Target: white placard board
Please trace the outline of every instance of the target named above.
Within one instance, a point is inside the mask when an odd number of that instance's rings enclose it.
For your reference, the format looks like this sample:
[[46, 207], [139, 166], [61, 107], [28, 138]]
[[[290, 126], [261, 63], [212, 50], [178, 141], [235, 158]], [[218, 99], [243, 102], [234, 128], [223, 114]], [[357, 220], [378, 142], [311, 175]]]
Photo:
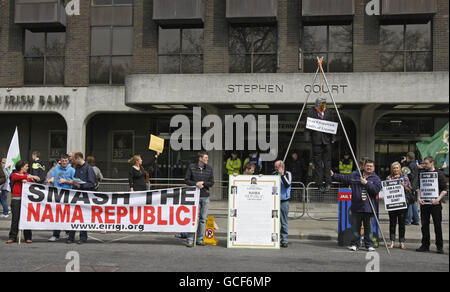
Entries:
[[332, 134], [337, 134], [338, 124], [339, 123], [318, 119], [316, 119], [308, 117], [307, 119], [306, 128], [311, 130]]
[[424, 200], [426, 204], [431, 204], [431, 201], [436, 199], [440, 196], [439, 195], [438, 172], [424, 172], [419, 174], [420, 182], [420, 196], [421, 200]]
[[230, 175], [229, 178], [229, 191], [228, 189], [229, 201], [227, 244], [228, 248], [274, 249], [280, 249], [280, 176], [262, 176], [240, 175], [236, 176]]
[[408, 207], [406, 199], [405, 191], [403, 185], [402, 186], [403, 179], [392, 180], [382, 181], [382, 185], [383, 189], [382, 188], [383, 198], [384, 202], [386, 211], [394, 211], [398, 210], [407, 209]]

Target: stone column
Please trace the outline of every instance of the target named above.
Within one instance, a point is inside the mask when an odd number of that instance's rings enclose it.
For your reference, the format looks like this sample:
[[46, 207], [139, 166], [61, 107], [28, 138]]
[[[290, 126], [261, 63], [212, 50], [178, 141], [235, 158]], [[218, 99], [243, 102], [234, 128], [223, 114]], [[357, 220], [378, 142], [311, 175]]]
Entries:
[[358, 128], [358, 135], [357, 139], [358, 143], [357, 159], [364, 156], [374, 159], [375, 153], [374, 149], [375, 143], [375, 119], [374, 121], [375, 110], [381, 105], [377, 104], [370, 104], [363, 107], [361, 111], [359, 127]]

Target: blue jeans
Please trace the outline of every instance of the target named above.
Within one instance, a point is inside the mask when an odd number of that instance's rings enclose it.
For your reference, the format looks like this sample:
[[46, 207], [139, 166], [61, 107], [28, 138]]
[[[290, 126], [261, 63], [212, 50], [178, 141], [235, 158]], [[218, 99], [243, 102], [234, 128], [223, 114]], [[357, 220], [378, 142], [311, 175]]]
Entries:
[[0, 196], [1, 202], [1, 204], [3, 208], [3, 213], [4, 215], [8, 215], [9, 211], [7, 199], [8, 191], [6, 190], [1, 190]]
[[[204, 235], [206, 226], [208, 207], [209, 207], [210, 198], [208, 197], [203, 197], [205, 198], [200, 198], [199, 205], [199, 209], [200, 207], [199, 213], [197, 235], [197, 242], [203, 242]], [[194, 239], [195, 233], [187, 233], [187, 243], [193, 243]]]
[[361, 237], [361, 225], [363, 222], [364, 228], [364, 244], [366, 248], [374, 247], [373, 234], [373, 226], [372, 222], [373, 214], [369, 213], [352, 213], [351, 218], [351, 223], [352, 227], [353, 238], [351, 242], [351, 246], [355, 246], [360, 247]]
[[[88, 235], [87, 231], [80, 231], [80, 240], [83, 241], [87, 241], [88, 237]], [[75, 235], [76, 231], [69, 231], [69, 240], [70, 240], [74, 241], [75, 237]]]
[[416, 202], [415, 202], [408, 206], [408, 212], [405, 220], [407, 225], [408, 224], [415, 223], [419, 223], [420, 221], [417, 204]]
[[281, 239], [281, 243], [288, 243], [288, 221], [289, 205], [289, 201], [281, 201], [281, 217], [280, 215], [281, 227], [280, 233]]

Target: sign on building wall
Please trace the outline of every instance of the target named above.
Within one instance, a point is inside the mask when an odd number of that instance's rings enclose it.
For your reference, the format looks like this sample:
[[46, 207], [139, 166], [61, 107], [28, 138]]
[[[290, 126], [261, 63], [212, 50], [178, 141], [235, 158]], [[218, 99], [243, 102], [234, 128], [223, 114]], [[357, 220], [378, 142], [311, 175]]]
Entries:
[[66, 153], [67, 145], [67, 136], [66, 131], [50, 131], [49, 134], [49, 159], [58, 159], [60, 158], [62, 154]]
[[229, 206], [228, 221], [227, 244], [228, 248], [248, 248], [271, 249], [278, 249], [280, 245], [280, 180], [279, 176], [256, 176], [242, 175], [236, 176], [230, 175], [229, 180]]
[[112, 134], [112, 141], [113, 145], [112, 152], [112, 162], [125, 162], [129, 160], [134, 154], [134, 131], [113, 131]]

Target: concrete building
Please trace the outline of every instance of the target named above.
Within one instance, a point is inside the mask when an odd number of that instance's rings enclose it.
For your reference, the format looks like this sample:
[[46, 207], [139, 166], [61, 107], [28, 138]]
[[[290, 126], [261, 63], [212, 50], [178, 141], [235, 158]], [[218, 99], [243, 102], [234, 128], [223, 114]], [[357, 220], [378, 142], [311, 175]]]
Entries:
[[[132, 154], [141, 153], [145, 160], [153, 154], [148, 150], [150, 133], [169, 139], [175, 128], [169, 126], [173, 115], [184, 114], [192, 119], [194, 107], [202, 107], [202, 115], [278, 115], [278, 153], [283, 156], [299, 114], [307, 95], [311, 91], [311, 105], [319, 94], [327, 94], [324, 80], [318, 80], [316, 86], [311, 86], [318, 56], [323, 57], [328, 80], [357, 156], [375, 157], [379, 171], [407, 152], [416, 150], [415, 143], [431, 136], [448, 122], [449, 101], [448, 48], [449, 39], [448, 0], [380, 0], [380, 11], [368, 16], [366, 0], [80, 0], [79, 15], [66, 15], [65, 10], [76, 12], [76, 7], [65, 7], [75, 1], [0, 0], [0, 115], [3, 121], [0, 136], [0, 152], [6, 153], [14, 130], [18, 126], [22, 157], [30, 157], [33, 150], [39, 150], [44, 160], [49, 161], [68, 151], [80, 150], [95, 157], [106, 178], [126, 178], [129, 166], [126, 161]], [[196, 151], [172, 151], [167, 141], [164, 154], [159, 159], [159, 177], [183, 177], [187, 163], [195, 158]], [[209, 154], [217, 179], [223, 178], [228, 151], [214, 150]], [[304, 160], [309, 160], [310, 146], [303, 136], [304, 121], [294, 141], [293, 149], [300, 151]], [[333, 158], [336, 163], [348, 147], [341, 130]], [[270, 173], [270, 162], [263, 168]], [[246, 157], [248, 151], [241, 151], [242, 158]]]

